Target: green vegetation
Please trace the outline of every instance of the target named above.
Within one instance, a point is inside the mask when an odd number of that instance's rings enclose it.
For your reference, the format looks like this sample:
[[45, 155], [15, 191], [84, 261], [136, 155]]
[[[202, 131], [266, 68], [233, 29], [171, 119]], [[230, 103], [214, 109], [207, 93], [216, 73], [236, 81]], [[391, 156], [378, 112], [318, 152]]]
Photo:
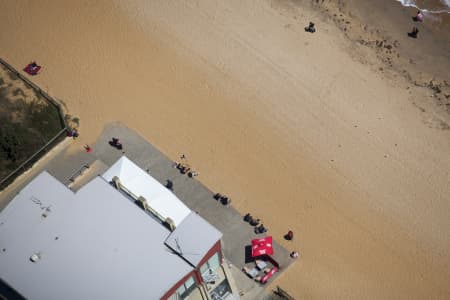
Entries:
[[58, 109], [41, 96], [31, 89], [24, 88], [26, 85], [13, 74], [8, 71], [8, 76], [4, 76], [7, 71], [3, 69], [0, 78], [0, 181], [19, 166], [38, 150], [52, 139], [64, 127], [60, 119]]

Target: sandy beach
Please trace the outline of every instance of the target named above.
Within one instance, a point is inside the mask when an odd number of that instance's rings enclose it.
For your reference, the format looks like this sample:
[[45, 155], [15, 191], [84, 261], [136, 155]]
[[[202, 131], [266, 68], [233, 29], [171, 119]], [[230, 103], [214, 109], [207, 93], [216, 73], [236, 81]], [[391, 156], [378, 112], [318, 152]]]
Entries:
[[[64, 103], [69, 114], [80, 118], [80, 137], [72, 147], [76, 149], [93, 142], [105, 124], [117, 120], [138, 132], [175, 161], [182, 152], [199, 173], [198, 179], [213, 190], [228, 194], [242, 214], [249, 212], [261, 218], [277, 241], [290, 229], [295, 232], [295, 240], [282, 244], [301, 253], [301, 259], [273, 284], [280, 285], [298, 299], [448, 299], [450, 295], [450, 167], [449, 40], [445, 34], [435, 35], [432, 28], [423, 27], [424, 40], [410, 40], [405, 33], [413, 24], [409, 22], [411, 11], [394, 5], [403, 28], [375, 20], [376, 10], [348, 1], [342, 7], [329, 4], [311, 5], [309, 1], [158, 1], [3, 1], [1, 13], [0, 56], [18, 69], [35, 59], [43, 67], [42, 72], [32, 80]], [[303, 30], [310, 20], [316, 22], [317, 32], [311, 35]], [[370, 9], [372, 17], [363, 14]]]

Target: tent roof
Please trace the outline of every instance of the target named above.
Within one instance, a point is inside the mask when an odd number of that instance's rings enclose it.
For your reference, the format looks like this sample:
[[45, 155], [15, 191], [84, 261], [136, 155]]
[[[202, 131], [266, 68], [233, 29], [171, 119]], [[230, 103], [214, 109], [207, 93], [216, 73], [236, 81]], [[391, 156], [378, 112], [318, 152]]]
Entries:
[[138, 197], [142, 196], [146, 199], [148, 204], [157, 212], [165, 218], [170, 217], [174, 222], [177, 227], [182, 221], [191, 211], [188, 207], [181, 202], [175, 195], [146, 172], [126, 157], [123, 156], [115, 163], [102, 175], [107, 181], [112, 181], [113, 176], [117, 176], [120, 180], [122, 185]]

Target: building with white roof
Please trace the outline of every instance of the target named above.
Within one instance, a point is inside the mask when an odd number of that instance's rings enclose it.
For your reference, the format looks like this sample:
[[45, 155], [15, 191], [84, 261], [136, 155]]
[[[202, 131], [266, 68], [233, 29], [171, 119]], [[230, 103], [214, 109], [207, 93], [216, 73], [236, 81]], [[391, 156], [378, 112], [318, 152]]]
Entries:
[[[22, 190], [16, 196], [0, 214], [0, 283], [15, 290], [19, 296], [31, 299], [184, 299], [190, 295], [194, 299], [205, 299], [213, 292], [205, 290], [205, 284], [218, 279], [214, 275], [221, 267], [222, 257], [220, 241], [222, 234], [197, 214], [191, 211], [174, 195], [166, 195], [165, 188], [145, 172], [139, 173], [128, 159], [121, 158], [104, 176], [95, 178], [75, 193], [46, 172], [41, 173]], [[120, 176], [120, 181], [127, 185], [129, 192], [138, 195], [144, 195], [159, 213], [174, 220], [176, 227], [170, 230], [141, 209], [105, 178]], [[221, 286], [229, 286], [225, 279]], [[177, 211], [172, 213], [170, 207]], [[144, 177], [138, 180], [135, 176]]]

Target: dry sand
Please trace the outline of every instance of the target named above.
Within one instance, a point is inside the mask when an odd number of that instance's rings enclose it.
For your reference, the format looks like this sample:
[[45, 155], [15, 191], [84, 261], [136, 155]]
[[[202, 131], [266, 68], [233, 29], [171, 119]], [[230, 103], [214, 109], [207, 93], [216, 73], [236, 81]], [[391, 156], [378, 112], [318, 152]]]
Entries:
[[[362, 46], [347, 40], [335, 24], [307, 6], [293, 5], [286, 1], [156, 1], [133, 0], [114, 5], [109, 1], [3, 1], [1, 13], [0, 55], [18, 69], [35, 58], [43, 67], [42, 73], [33, 79], [52, 95], [64, 101], [70, 114], [81, 117], [81, 136], [74, 148], [93, 141], [106, 122], [118, 120], [137, 131], [175, 160], [181, 152], [186, 153], [191, 163], [200, 173], [199, 179], [213, 190], [227, 193], [242, 213], [250, 212], [261, 218], [278, 241], [289, 228], [296, 232], [295, 240], [284, 245], [301, 252], [301, 259], [276, 282], [299, 299], [444, 299], [450, 297], [450, 183], [450, 132], [447, 128], [448, 116], [430, 100], [430, 91], [410, 84], [400, 76], [379, 70], [377, 55]], [[304, 33], [303, 28], [311, 18], [315, 20], [319, 31], [313, 35]]]

